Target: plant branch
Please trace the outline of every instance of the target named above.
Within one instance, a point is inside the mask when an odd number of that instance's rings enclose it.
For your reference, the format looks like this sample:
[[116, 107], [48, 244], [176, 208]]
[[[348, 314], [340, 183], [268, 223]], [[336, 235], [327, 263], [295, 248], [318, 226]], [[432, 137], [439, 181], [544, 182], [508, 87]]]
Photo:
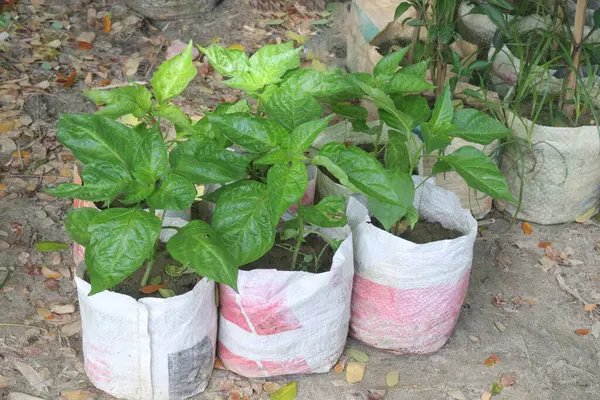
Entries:
[[304, 222], [302, 218], [298, 216], [298, 225], [299, 223], [298, 235], [296, 239], [296, 242], [293, 255], [292, 257], [291, 266], [291, 270], [295, 270], [296, 263], [299, 251], [303, 240], [304, 234]]
[[146, 265], [146, 269], [141, 282], [140, 287], [141, 288], [147, 286], [150, 275], [152, 270], [152, 266], [153, 266], [155, 260], [154, 259], [150, 259], [152, 260], [147, 261]]

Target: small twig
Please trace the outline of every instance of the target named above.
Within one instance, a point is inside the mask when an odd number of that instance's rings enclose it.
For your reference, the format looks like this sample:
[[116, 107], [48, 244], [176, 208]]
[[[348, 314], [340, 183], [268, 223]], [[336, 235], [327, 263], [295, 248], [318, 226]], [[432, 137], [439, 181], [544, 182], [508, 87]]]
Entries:
[[0, 323], [0, 327], [17, 327], [32, 328], [40, 330], [45, 332], [48, 333], [48, 332], [46, 329], [39, 327], [31, 325], [17, 324], [4, 323]]
[[561, 270], [558, 267], [556, 273], [555, 271], [555, 276], [558, 283], [559, 287], [568, 293], [579, 301], [584, 305], [589, 304], [577, 291], [577, 290], [572, 288], [567, 285], [562, 274]]
[[[120, 82], [113, 84], [109, 85], [90, 88], [90, 90], [107, 90], [122, 87], [130, 86], [132, 84], [129, 82]], [[134, 81], [136, 82], [131, 82], [140, 85], [144, 85], [144, 86], [148, 84], [148, 82], [144, 81]]]

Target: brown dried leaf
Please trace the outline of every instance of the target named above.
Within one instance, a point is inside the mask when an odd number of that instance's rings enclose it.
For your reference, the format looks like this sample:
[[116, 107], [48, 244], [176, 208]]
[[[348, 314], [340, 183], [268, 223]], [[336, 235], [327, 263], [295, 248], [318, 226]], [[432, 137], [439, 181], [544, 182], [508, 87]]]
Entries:
[[15, 366], [33, 388], [41, 393], [49, 394], [49, 391], [43, 379], [34, 368], [27, 364], [16, 360], [14, 362]]
[[490, 367], [497, 363], [500, 359], [499, 355], [493, 354], [484, 361], [484, 364], [489, 367]]
[[336, 364], [333, 369], [335, 374], [339, 374], [343, 372], [344, 370], [344, 362], [343, 360], [339, 360]]
[[58, 290], [59, 286], [59, 281], [54, 279], [46, 279], [44, 282], [44, 286], [49, 290], [54, 291]]
[[586, 304], [584, 307], [584, 311], [589, 312], [596, 310], [597, 306], [597, 304]]
[[588, 335], [591, 332], [587, 329], [577, 329], [576, 331], [575, 329], [575, 333], [580, 336]]
[[523, 222], [521, 226], [522, 228], [523, 233], [526, 235], [531, 235], [533, 232], [533, 228], [530, 223], [526, 222]]
[[346, 368], [346, 381], [350, 384], [356, 383], [362, 381], [364, 375], [366, 364], [361, 362], [349, 362]]
[[150, 294], [154, 293], [160, 289], [163, 289], [167, 287], [167, 285], [165, 284], [157, 284], [155, 285], [150, 285], [140, 288], [140, 292], [144, 293], [145, 294]]
[[541, 248], [545, 249], [553, 244], [551, 243], [553, 242], [547, 241], [549, 242], [542, 242], [538, 243], [538, 247]]
[[96, 399], [96, 396], [90, 392], [83, 390], [68, 390], [70, 391], [65, 391], [61, 392], [60, 396], [60, 400], [92, 400]]
[[54, 271], [50, 269], [45, 266], [42, 266], [41, 271], [42, 275], [47, 278], [56, 279], [58, 279], [62, 277], [62, 275], [58, 272]]

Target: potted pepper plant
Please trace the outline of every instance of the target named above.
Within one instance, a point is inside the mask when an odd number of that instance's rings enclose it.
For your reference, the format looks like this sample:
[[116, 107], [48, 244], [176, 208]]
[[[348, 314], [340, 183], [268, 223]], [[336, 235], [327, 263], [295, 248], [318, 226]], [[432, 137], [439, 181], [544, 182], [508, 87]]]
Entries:
[[[82, 322], [83, 349], [86, 373], [95, 386], [119, 398], [138, 399], [186, 398], [205, 390], [212, 371], [216, 347], [217, 315], [215, 300], [215, 280], [236, 288], [238, 267], [229, 250], [221, 246], [222, 240], [212, 227], [203, 221], [177, 221], [166, 229], [162, 226], [170, 211], [187, 209], [198, 195], [194, 184], [225, 182], [243, 177], [251, 157], [191, 140], [176, 144], [169, 153], [158, 121], [169, 111], [174, 114], [174, 105], [167, 103], [182, 92], [197, 73], [192, 61], [192, 46], [191, 42], [184, 52], [159, 66], [152, 79], [153, 94], [145, 86], [133, 85], [108, 91], [88, 92], [87, 96], [105, 105], [96, 115], [62, 114], [59, 119], [57, 136], [83, 166], [82, 184], [63, 184], [47, 191], [57, 197], [68, 197], [93, 202], [95, 206], [71, 210], [66, 217], [66, 229], [74, 241], [85, 248], [85, 262], [77, 267], [76, 279]], [[141, 122], [134, 129], [113, 119], [126, 114], [134, 114]]]
[[[350, 297], [354, 270], [352, 240], [344, 213], [345, 203], [342, 196], [326, 196], [313, 206], [299, 206], [296, 215], [286, 221], [281, 218], [285, 211], [301, 198], [307, 187], [307, 164], [322, 165], [339, 175], [340, 168], [309, 150], [313, 142], [333, 116], [322, 118], [323, 104], [360, 93], [360, 87], [341, 72], [327, 73], [300, 69], [299, 48], [295, 49], [292, 43], [265, 46], [249, 58], [244, 52], [217, 46], [200, 48], [214, 68], [228, 79], [223, 84], [243, 90], [256, 101], [256, 112], [207, 115], [206, 126], [229, 140], [240, 151], [255, 155], [247, 177], [233, 181], [203, 197], [215, 204], [211, 223], [240, 267], [237, 292], [222, 285], [220, 295], [219, 357], [228, 369], [248, 377], [328, 371], [336, 362], [344, 348], [350, 314]], [[362, 175], [342, 179], [343, 183], [383, 201], [400, 204], [395, 192], [386, 187], [387, 177], [385, 169], [367, 151], [349, 145], [349, 161], [364, 170]]]
[[[385, 56], [376, 66], [373, 75], [355, 74], [351, 76], [362, 91], [361, 99], [371, 101], [377, 108], [381, 122], [369, 131], [373, 135], [372, 162], [385, 167], [385, 180], [380, 181], [382, 193], [392, 191], [396, 204], [367, 195], [363, 203], [350, 198], [348, 213], [354, 236], [356, 268], [354, 281], [350, 335], [368, 344], [401, 353], [426, 353], [436, 351], [447, 341], [456, 322], [467, 287], [477, 226], [472, 216], [461, 207], [457, 197], [450, 192], [425, 181], [429, 178], [413, 176], [423, 158], [432, 158], [436, 160], [432, 170], [434, 175], [455, 170], [471, 187], [496, 198], [512, 200], [507, 184], [495, 163], [482, 151], [472, 146], [464, 146], [448, 154], [444, 151], [455, 137], [474, 143], [487, 144], [506, 136], [510, 131], [502, 124], [483, 112], [473, 109], [454, 109], [449, 86], [444, 87], [432, 111], [423, 96], [405, 93], [419, 91], [418, 85], [425, 86], [425, 68], [410, 66], [398, 69], [406, 48]], [[329, 171], [340, 182], [354, 179], [365, 171], [350, 160], [351, 151], [344, 144], [329, 143], [326, 136], [319, 142], [322, 146], [316, 158], [322, 165], [334, 164]], [[420, 126], [423, 141], [412, 132], [415, 126]]]

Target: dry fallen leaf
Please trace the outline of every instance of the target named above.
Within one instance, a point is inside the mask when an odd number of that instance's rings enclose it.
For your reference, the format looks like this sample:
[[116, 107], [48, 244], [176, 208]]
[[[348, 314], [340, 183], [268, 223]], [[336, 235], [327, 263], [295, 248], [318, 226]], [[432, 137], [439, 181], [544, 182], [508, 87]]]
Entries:
[[71, 73], [67, 76], [61, 73], [57, 74], [56, 82], [63, 85], [63, 87], [68, 88], [72, 86], [75, 81], [77, 74], [77, 72], [75, 68], [71, 68]]
[[588, 312], [596, 310], [597, 306], [597, 304], [586, 304], [584, 307], [584, 311]]
[[237, 43], [236, 43], [229, 46], [229, 49], [234, 50], [246, 51], [245, 50], [245, 46], [241, 44]]
[[362, 381], [364, 375], [366, 364], [361, 362], [349, 362], [346, 368], [346, 381], [350, 384], [356, 383]]
[[49, 390], [44, 381], [44, 380], [36, 370], [28, 364], [15, 360], [14, 363], [15, 366], [33, 388], [39, 392], [45, 394], [49, 394]]
[[89, 31], [87, 32], [83, 32], [77, 36], [76, 41], [79, 42], [83, 42], [91, 44], [95, 40], [96, 36], [97, 35], [93, 32]]
[[336, 364], [333, 369], [335, 374], [339, 374], [343, 372], [344, 370], [344, 362], [343, 360], [339, 360]]
[[8, 377], [0, 376], [0, 389], [6, 388], [8, 387], [16, 384], [16, 379], [12, 377]]
[[[291, 382], [277, 391], [270, 394], [270, 400], [293, 400], [297, 398], [297, 382]], [[244, 397], [245, 400], [248, 397]]]
[[81, 50], [85, 51], [89, 50], [93, 48], [93, 45], [90, 43], [81, 41], [77, 41], [78, 49]]
[[558, 257], [558, 256], [557, 252], [554, 251], [551, 246], [547, 246], [546, 248], [545, 246], [545, 252], [546, 256], [552, 260], [556, 260]]
[[65, 391], [61, 392], [60, 396], [60, 400], [92, 400], [96, 399], [96, 396], [89, 392], [84, 390], [72, 390], [68, 391]]
[[487, 392], [482, 393], [481, 397], [479, 398], [482, 400], [490, 400], [492, 399], [492, 395], [491, 393], [486, 391]]
[[224, 365], [220, 359], [218, 358], [216, 358], [214, 364], [214, 368], [217, 369], [225, 370], [226, 369]]
[[278, 383], [274, 382], [265, 382], [263, 385], [263, 389], [268, 393], [273, 393], [280, 389], [281, 387], [282, 386]]
[[499, 360], [500, 359], [498, 355], [494, 354], [493, 354], [484, 361], [484, 364], [489, 367], [490, 367], [497, 363]]
[[62, 275], [58, 272], [54, 271], [50, 269], [45, 266], [42, 266], [41, 270], [43, 277], [55, 279], [61, 278]]
[[516, 377], [515, 373], [511, 372], [507, 372], [509, 373], [503, 373], [500, 379], [500, 384], [504, 387], [510, 387], [514, 385], [515, 383]]
[[141, 60], [138, 53], [136, 53], [130, 57], [125, 61], [123, 70], [124, 74], [128, 77], [132, 76], [136, 74], [140, 64]]
[[365, 353], [357, 349], [353, 348], [347, 348], [346, 350], [346, 354], [351, 358], [357, 361], [365, 363], [369, 361], [369, 356]]
[[393, 370], [395, 371], [390, 371], [386, 376], [386, 385], [390, 388], [396, 386], [399, 382], [399, 371], [397, 370]]
[[109, 13], [108, 13], [106, 14], [105, 14], [103, 22], [103, 29], [105, 33], [109, 33], [111, 30], [111, 17]]
[[54, 305], [50, 308], [53, 313], [61, 315], [66, 314], [70, 314], [75, 312], [75, 306], [71, 304], [66, 304], [62, 305], [58, 304]]
[[166, 288], [168, 286], [165, 284], [158, 284], [154, 285], [150, 285], [140, 288], [140, 292], [144, 293], [145, 294], [151, 294], [159, 290], [160, 289]]
[[552, 242], [548, 241], [549, 242], [540, 242], [538, 245], [539, 248], [543, 248], [544, 249], [552, 245]]
[[596, 213], [597, 206], [595, 204], [595, 206], [591, 208], [576, 218], [575, 221], [579, 223], [584, 223], [590, 220], [592, 216]]
[[591, 332], [587, 329], [579, 329], [575, 330], [575, 332], [576, 334], [582, 336], [587, 335]]
[[447, 394], [449, 396], [453, 399], [456, 400], [466, 400], [466, 398], [464, 394], [461, 391], [455, 390], [451, 391], [448, 391]]
[[526, 235], [531, 235], [533, 232], [533, 228], [530, 223], [526, 222], [523, 222], [521, 226], [522, 228], [523, 233]]

